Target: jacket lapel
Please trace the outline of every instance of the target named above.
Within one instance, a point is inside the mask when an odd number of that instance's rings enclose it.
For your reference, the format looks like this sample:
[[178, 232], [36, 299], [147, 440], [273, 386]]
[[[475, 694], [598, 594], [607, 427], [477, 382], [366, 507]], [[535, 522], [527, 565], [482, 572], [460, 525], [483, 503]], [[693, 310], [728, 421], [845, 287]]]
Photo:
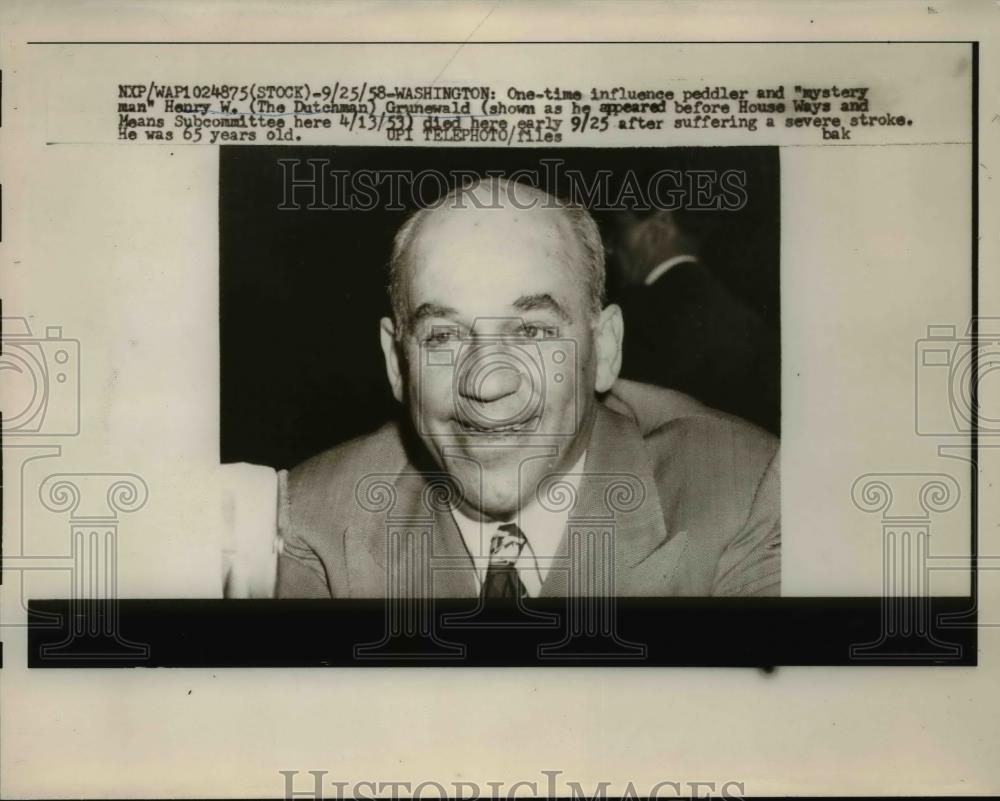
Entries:
[[385, 594], [407, 597], [476, 597], [478, 593], [473, 563], [447, 505], [446, 495], [435, 491], [446, 488], [444, 474], [423, 474], [408, 466], [389, 483], [391, 477], [385, 477], [386, 498], [390, 498], [388, 508], [377, 514], [366, 515], [363, 525], [346, 532], [346, 555], [360, 551], [366, 554], [368, 569], [361, 565], [358, 572], [371, 574], [374, 562], [376, 584], [384, 588]]
[[571, 509], [557, 558], [543, 585], [541, 594], [546, 596], [628, 594], [629, 573], [669, 540], [652, 468], [641, 434], [633, 421], [599, 404], [575, 503]]

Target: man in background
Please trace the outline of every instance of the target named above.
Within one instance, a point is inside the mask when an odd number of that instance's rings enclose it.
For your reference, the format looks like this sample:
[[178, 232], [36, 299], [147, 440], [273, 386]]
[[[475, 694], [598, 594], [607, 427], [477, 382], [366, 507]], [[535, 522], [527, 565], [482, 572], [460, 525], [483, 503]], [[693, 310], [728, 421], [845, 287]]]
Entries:
[[780, 346], [778, 334], [769, 327], [762, 315], [731, 292], [699, 257], [703, 246], [681, 213], [659, 208], [648, 213], [624, 212], [614, 218], [610, 235], [620, 292], [616, 298], [627, 324], [621, 377], [675, 389], [719, 410], [735, 414], [777, 433], [780, 429]]

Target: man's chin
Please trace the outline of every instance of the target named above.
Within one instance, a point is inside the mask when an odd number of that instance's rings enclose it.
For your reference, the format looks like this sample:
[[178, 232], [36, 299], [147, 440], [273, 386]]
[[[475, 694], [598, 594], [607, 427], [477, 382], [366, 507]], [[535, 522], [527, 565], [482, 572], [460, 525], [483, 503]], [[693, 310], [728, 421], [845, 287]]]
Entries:
[[465, 460], [446, 460], [446, 469], [457, 480], [466, 509], [472, 517], [482, 516], [493, 519], [511, 519], [520, 507], [522, 500], [518, 487], [516, 463], [510, 469], [496, 470], [481, 464], [475, 467]]
[[488, 520], [506, 521], [514, 518], [519, 507], [518, 499], [487, 497], [478, 497], [466, 496], [464, 512], [474, 518], [481, 517]]

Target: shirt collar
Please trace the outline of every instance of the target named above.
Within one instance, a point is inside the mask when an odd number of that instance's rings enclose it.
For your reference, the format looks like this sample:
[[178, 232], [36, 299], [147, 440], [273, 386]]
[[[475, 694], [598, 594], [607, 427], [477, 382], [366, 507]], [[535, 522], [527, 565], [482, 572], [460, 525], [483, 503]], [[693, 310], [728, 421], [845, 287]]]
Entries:
[[[538, 595], [561, 544], [570, 510], [555, 511], [545, 508], [535, 500], [523, 509], [518, 510], [513, 520], [525, 535], [527, 542], [516, 564], [520, 578], [530, 596], [534, 597]], [[481, 521], [473, 519], [459, 509], [453, 508], [452, 513], [466, 548], [474, 563], [478, 582], [481, 586], [489, 565], [489, 551], [490, 543], [499, 526], [508, 521]], [[572, 487], [575, 496], [581, 480], [586, 456], [585, 452], [570, 470], [563, 474], [566, 480]]]
[[689, 254], [682, 254], [670, 258], [662, 262], [648, 273], [644, 283], [648, 286], [654, 283], [667, 272], [674, 267], [686, 263], [697, 263], [697, 258]]

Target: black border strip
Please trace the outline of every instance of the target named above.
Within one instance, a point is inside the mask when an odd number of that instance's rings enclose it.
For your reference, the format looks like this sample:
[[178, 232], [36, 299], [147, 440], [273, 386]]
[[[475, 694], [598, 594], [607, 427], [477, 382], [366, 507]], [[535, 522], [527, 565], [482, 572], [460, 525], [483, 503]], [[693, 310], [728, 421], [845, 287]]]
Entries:
[[[565, 640], [568, 626], [463, 627], [450, 624], [445, 615], [472, 611], [476, 599], [433, 601], [430, 628], [388, 638], [387, 605], [383, 600], [123, 600], [116, 603], [114, 626], [106, 626], [90, 605], [63, 600], [42, 600], [29, 602], [28, 666], [32, 668], [183, 667], [427, 667], [710, 666], [770, 668], [777, 666], [976, 665], [978, 628], [965, 623], [973, 602], [970, 598], [918, 598], [903, 614], [926, 613], [931, 628], [888, 640], [883, 637], [883, 598], [618, 599], [614, 635], [580, 637], [545, 655], [539, 648]], [[566, 599], [535, 599], [531, 604], [532, 611], [566, 615]], [[87, 630], [111, 632], [100, 636], [72, 636]], [[363, 654], [355, 653], [355, 646], [380, 644]], [[949, 619], [964, 622], [949, 628]], [[867, 646], [858, 653], [852, 646]]]
[[978, 536], [979, 420], [978, 388], [979, 384], [979, 357], [980, 347], [978, 317], [979, 313], [979, 106], [980, 99], [979, 84], [979, 41], [971, 43], [972, 47], [971, 104], [972, 108], [971, 185], [971, 221], [972, 315], [969, 332], [975, 357], [972, 361], [970, 373], [971, 399], [970, 465], [971, 477], [970, 499], [971, 513], [971, 527], [970, 592], [978, 610], [979, 587], [978, 582], [978, 563], [979, 549]]

